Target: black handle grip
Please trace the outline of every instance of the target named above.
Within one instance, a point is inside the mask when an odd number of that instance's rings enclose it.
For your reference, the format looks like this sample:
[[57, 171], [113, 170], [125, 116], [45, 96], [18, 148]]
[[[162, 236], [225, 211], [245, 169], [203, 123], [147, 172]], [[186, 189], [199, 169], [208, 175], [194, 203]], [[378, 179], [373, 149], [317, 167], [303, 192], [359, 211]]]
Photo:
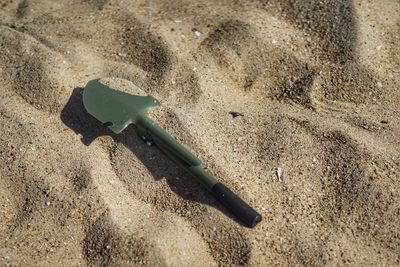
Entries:
[[245, 202], [222, 183], [217, 183], [212, 187], [212, 191], [214, 195], [220, 202], [234, 213], [246, 226], [250, 227], [254, 227], [257, 223], [261, 221], [261, 215], [257, 212]]

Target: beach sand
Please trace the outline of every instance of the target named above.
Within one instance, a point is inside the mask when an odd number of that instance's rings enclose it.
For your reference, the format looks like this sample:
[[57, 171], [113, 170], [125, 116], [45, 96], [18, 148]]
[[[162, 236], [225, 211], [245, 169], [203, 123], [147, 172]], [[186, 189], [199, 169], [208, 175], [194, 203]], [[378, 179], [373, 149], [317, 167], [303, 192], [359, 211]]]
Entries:
[[[158, 266], [279, 266], [400, 266], [400, 4], [397, 0], [367, 1], [305, 0], [216, 1], [40, 0], [0, 0], [0, 266], [118, 266], [135, 265]], [[149, 147], [137, 135], [133, 125], [117, 136], [88, 114], [83, 107], [81, 91], [90, 79], [113, 77], [132, 81], [162, 102], [162, 109], [151, 112], [160, 125], [194, 152], [208, 170], [262, 214], [263, 219], [254, 229], [246, 228], [209, 193], [168, 159], [154, 146]], [[240, 112], [245, 116], [232, 117], [231, 111]]]

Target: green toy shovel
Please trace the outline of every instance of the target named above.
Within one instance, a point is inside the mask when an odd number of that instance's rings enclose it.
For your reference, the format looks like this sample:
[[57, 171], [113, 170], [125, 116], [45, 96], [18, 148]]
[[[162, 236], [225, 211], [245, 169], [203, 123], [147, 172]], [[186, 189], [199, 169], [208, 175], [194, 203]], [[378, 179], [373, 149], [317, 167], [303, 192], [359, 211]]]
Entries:
[[145, 140], [153, 143], [172, 160], [196, 178], [205, 187], [224, 205], [229, 209], [248, 227], [254, 227], [261, 219], [261, 215], [251, 207], [224, 185], [218, 181], [201, 167], [201, 161], [189, 151], [147, 117], [147, 111], [152, 108], [160, 105], [159, 101], [149, 95], [134, 95], [112, 89], [97, 79], [88, 82], [83, 92], [83, 103], [88, 113], [104, 124], [110, 124], [108, 127], [117, 134], [124, 130], [128, 125], [132, 123], [136, 125], [139, 135]]

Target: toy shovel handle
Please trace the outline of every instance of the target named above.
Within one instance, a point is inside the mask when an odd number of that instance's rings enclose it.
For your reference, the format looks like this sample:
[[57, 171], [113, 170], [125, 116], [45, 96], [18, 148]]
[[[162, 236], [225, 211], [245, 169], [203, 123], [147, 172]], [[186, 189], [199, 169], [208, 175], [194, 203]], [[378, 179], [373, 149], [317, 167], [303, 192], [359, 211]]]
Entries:
[[155, 143], [168, 157], [193, 176], [206, 188], [226, 207], [244, 223], [247, 227], [254, 227], [261, 219], [261, 215], [257, 212], [238, 196], [201, 167], [201, 161], [188, 150], [179, 143], [166, 132], [149, 119], [147, 118], [139, 121], [140, 126], [144, 128], [152, 136]]
[[186, 170], [192, 175], [197, 178], [200, 182], [206, 180], [204, 181], [214, 180], [215, 182], [212, 186], [208, 188], [212, 193], [215, 197], [218, 200], [236, 216], [248, 227], [254, 227], [257, 223], [261, 221], [261, 215], [250, 206], [243, 200], [223, 184], [219, 182], [210, 174], [206, 171], [200, 166], [192, 166]]
[[261, 221], [261, 215], [257, 212], [238, 196], [234, 193], [222, 183], [218, 183], [213, 186], [212, 191], [214, 195], [221, 203], [235, 214], [246, 226], [250, 227], [254, 227], [257, 223]]

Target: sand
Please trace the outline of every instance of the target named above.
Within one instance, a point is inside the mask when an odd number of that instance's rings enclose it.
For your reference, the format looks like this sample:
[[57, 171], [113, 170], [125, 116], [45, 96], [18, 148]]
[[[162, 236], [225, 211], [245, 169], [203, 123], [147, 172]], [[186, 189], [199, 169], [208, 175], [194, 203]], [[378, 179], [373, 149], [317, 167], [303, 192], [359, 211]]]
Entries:
[[[135, 265], [158, 266], [239, 266], [391, 266], [400, 265], [400, 5], [396, 0], [368, 1], [293, 1], [289, 0], [219, 1], [38, 0], [0, 0], [0, 266], [118, 266]], [[137, 135], [133, 125], [117, 136], [87, 114], [82, 104], [81, 90], [90, 79], [109, 77], [130, 80], [162, 102], [162, 108], [152, 115], [164, 128], [198, 155], [206, 168], [262, 214], [263, 220], [254, 229], [246, 228], [195, 181], [169, 161], [155, 146], [148, 147]], [[231, 111], [240, 112], [245, 116], [232, 117]]]

